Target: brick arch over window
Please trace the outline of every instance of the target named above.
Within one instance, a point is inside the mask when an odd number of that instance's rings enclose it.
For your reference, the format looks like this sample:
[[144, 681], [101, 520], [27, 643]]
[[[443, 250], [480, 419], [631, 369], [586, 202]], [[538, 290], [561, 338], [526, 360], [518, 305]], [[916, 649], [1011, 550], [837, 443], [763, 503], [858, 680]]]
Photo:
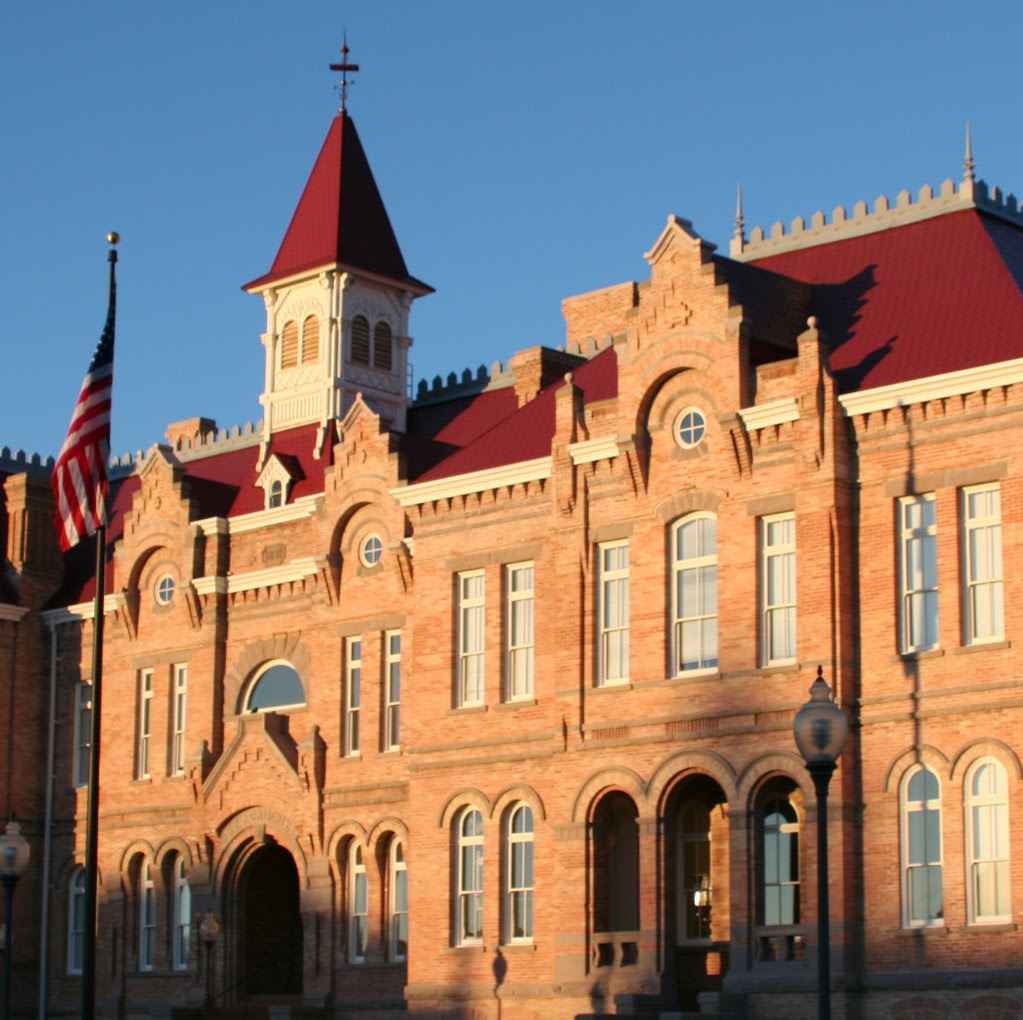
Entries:
[[245, 646], [225, 674], [225, 704], [239, 706], [242, 695], [249, 680], [259, 667], [270, 661], [283, 660], [291, 664], [306, 684], [310, 669], [311, 657], [298, 634], [285, 634], [250, 643]]
[[531, 808], [536, 819], [546, 821], [546, 814], [543, 803], [539, 795], [533, 788], [525, 784], [514, 784], [503, 789], [494, 800], [491, 815], [492, 820], [500, 820], [508, 808], [515, 804], [525, 804]]
[[927, 765], [944, 782], [950, 778], [949, 760], [943, 752], [930, 745], [924, 745], [918, 748], [909, 748], [894, 758], [883, 778], [881, 785], [882, 792], [894, 794], [898, 793], [900, 784], [907, 769], [916, 764]]
[[680, 518], [696, 513], [717, 513], [724, 497], [723, 491], [713, 491], [688, 492], [673, 494], [654, 507], [654, 515], [666, 526], [673, 523]]
[[350, 819], [342, 822], [334, 828], [325, 842], [327, 858], [331, 873], [336, 883], [340, 883], [343, 879], [346, 864], [345, 859], [348, 847], [353, 840], [364, 846], [368, 846], [369, 835], [365, 827], [358, 821]]
[[403, 843], [407, 853], [409, 846], [410, 840], [408, 827], [404, 821], [394, 816], [390, 816], [379, 820], [372, 826], [366, 838], [367, 849], [372, 853], [376, 853], [381, 846], [386, 847], [392, 839], [397, 839]]
[[171, 837], [161, 842], [156, 851], [154, 858], [155, 865], [161, 869], [170, 855], [179, 855], [185, 862], [186, 869], [192, 867], [196, 862], [192, 853], [192, 849], [183, 837]]
[[453, 820], [459, 812], [468, 807], [479, 809], [484, 819], [489, 818], [492, 813], [491, 801], [477, 788], [463, 788], [450, 796], [442, 809], [438, 822], [440, 828], [448, 828], [453, 824]]
[[730, 803], [738, 797], [736, 773], [730, 763], [722, 756], [713, 751], [694, 750], [675, 753], [659, 765], [647, 786], [650, 802], [656, 804], [659, 817], [666, 813], [666, 805], [673, 792], [684, 779], [703, 774], [714, 780], [722, 790], [726, 801]]
[[969, 743], [954, 755], [949, 778], [955, 782], [962, 782], [965, 773], [978, 758], [989, 757], [999, 761], [1016, 780], [1023, 780], [1023, 764], [1016, 752], [1002, 741], [990, 739], [981, 739]]
[[736, 804], [752, 810], [760, 789], [770, 780], [781, 777], [791, 780], [800, 791], [804, 801], [815, 800], [815, 794], [812, 782], [801, 756], [795, 752], [782, 752], [778, 751], [760, 756], [749, 763], [740, 774], [736, 790]]
[[622, 767], [603, 769], [591, 776], [584, 784], [576, 796], [572, 810], [572, 822], [583, 822], [589, 820], [596, 804], [602, 794], [614, 788], [629, 795], [636, 805], [640, 818], [650, 815], [650, 807], [646, 786], [638, 774], [630, 769]]
[[130, 871], [136, 864], [138, 858], [142, 857], [153, 863], [156, 857], [155, 851], [149, 840], [137, 839], [127, 845], [122, 852], [118, 864], [118, 872], [120, 876], [122, 887], [126, 890], [130, 890], [129, 877]]

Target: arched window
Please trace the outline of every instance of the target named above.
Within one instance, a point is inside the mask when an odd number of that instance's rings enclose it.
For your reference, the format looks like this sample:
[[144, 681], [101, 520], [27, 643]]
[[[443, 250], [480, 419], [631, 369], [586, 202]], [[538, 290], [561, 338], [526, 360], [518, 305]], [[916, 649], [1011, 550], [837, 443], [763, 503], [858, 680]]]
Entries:
[[673, 637], [675, 674], [716, 667], [718, 663], [718, 618], [716, 518], [711, 514], [697, 514], [677, 523], [674, 528], [672, 545], [674, 586], [672, 599], [674, 619]]
[[260, 673], [251, 686], [244, 709], [248, 712], [265, 711], [278, 711], [282, 709], [304, 707], [305, 703], [304, 688], [300, 676], [289, 663], [278, 662], [269, 665]]
[[762, 879], [759, 923], [765, 926], [796, 925], [800, 920], [799, 831], [798, 816], [790, 800], [782, 796], [770, 796], [764, 803], [759, 815], [762, 853]]
[[139, 947], [138, 966], [139, 970], [149, 970], [153, 968], [156, 949], [156, 896], [151, 864], [147, 859], [140, 864], [138, 888], [139, 922]]
[[299, 347], [299, 336], [297, 322], [289, 321], [284, 325], [281, 335], [281, 357], [280, 362], [282, 370], [298, 365]]
[[319, 357], [319, 339], [320, 331], [319, 320], [314, 316], [307, 316], [303, 322], [302, 327], [302, 341], [301, 360], [303, 364], [315, 363]]
[[368, 880], [362, 846], [354, 841], [349, 850], [349, 947], [348, 954], [349, 962], [364, 962], [368, 945], [369, 923], [368, 898]]
[[363, 315], [356, 315], [352, 321], [351, 334], [352, 338], [351, 359], [354, 363], [365, 364], [370, 364], [370, 329], [368, 320]]
[[280, 508], [283, 505], [284, 493], [283, 481], [278, 478], [271, 482], [267, 499], [267, 509]]
[[531, 941], [533, 937], [534, 858], [534, 822], [531, 807], [521, 803], [510, 812], [507, 827], [506, 876], [507, 880], [506, 899], [506, 942], [522, 942]]
[[639, 929], [639, 850], [638, 813], [634, 802], [626, 793], [615, 792], [604, 797], [596, 809], [594, 819], [594, 930], [598, 932], [635, 931]]
[[69, 885], [67, 970], [69, 974], [81, 974], [83, 963], [85, 924], [85, 868], [77, 867], [72, 874]]
[[373, 359], [374, 367], [382, 370], [391, 371], [393, 362], [392, 349], [392, 341], [393, 337], [390, 325], [386, 321], [381, 321], [376, 324], [373, 334]]
[[482, 941], [483, 887], [483, 821], [480, 811], [467, 807], [460, 815], [457, 822], [457, 896], [456, 945], [478, 943]]
[[173, 859], [171, 883], [172, 907], [172, 932], [173, 942], [172, 965], [175, 970], [184, 970], [188, 968], [190, 951], [191, 895], [183, 857], [179, 855]]
[[971, 766], [965, 781], [967, 850], [967, 884], [968, 918], [970, 923], [999, 923], [1011, 921], [1011, 885], [1009, 859], [1010, 834], [1007, 779], [1003, 766], [994, 759], [982, 759]]
[[940, 923], [944, 916], [940, 784], [937, 775], [923, 764], [910, 769], [903, 781], [901, 792], [902, 808], [902, 832], [903, 908], [904, 922], [907, 927], [923, 927]]
[[388, 956], [391, 961], [404, 961], [407, 956], [408, 928], [408, 875], [403, 844], [396, 838], [391, 840], [389, 851], [389, 925]]

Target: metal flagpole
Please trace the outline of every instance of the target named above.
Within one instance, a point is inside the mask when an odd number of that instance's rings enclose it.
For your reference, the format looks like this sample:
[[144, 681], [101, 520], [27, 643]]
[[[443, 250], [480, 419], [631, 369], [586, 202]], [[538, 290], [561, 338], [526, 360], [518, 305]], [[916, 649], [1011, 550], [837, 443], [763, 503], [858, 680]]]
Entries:
[[[101, 719], [102, 653], [104, 623], [105, 545], [106, 526], [104, 522], [96, 530], [96, 551], [94, 621], [90, 731], [90, 756], [88, 790], [86, 839], [81, 1013], [83, 1020], [93, 1020], [95, 1013], [96, 948], [98, 913], [98, 823]], [[117, 250], [112, 247], [108, 254], [109, 266], [109, 299], [111, 307], [115, 299], [115, 267], [117, 260]]]

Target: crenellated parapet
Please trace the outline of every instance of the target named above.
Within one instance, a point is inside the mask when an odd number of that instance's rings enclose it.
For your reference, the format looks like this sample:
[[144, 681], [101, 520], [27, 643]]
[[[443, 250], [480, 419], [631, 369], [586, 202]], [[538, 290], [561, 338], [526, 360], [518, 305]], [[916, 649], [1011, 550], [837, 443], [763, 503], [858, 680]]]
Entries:
[[966, 209], [977, 209], [1023, 227], [1023, 211], [1015, 195], [1003, 192], [967, 174], [958, 185], [951, 179], [944, 180], [937, 192], [929, 185], [922, 186], [914, 200], [908, 190], [900, 191], [892, 202], [886, 195], [878, 196], [871, 210], [865, 201], [858, 201], [849, 213], [844, 206], [835, 207], [829, 219], [822, 211], [815, 212], [808, 223], [800, 215], [787, 227], [780, 221], [773, 224], [769, 232], [758, 226], [746, 238], [740, 210], [736, 232], [731, 241], [730, 254], [733, 259], [745, 261], [833, 242], [840, 239], [868, 234]]
[[[176, 459], [181, 462], [191, 461], [259, 444], [263, 424], [261, 420], [214, 431], [189, 439], [182, 439], [172, 447]], [[111, 456], [110, 473], [112, 478], [123, 478], [140, 471], [159, 444], [155, 444], [148, 449]], [[49, 462], [51, 469], [53, 462], [51, 458]]]
[[43, 475], [52, 473], [55, 462], [53, 456], [42, 458], [37, 452], [30, 455], [23, 450], [12, 451], [8, 446], [0, 447], [0, 473], [7, 474], [18, 474], [23, 473]]

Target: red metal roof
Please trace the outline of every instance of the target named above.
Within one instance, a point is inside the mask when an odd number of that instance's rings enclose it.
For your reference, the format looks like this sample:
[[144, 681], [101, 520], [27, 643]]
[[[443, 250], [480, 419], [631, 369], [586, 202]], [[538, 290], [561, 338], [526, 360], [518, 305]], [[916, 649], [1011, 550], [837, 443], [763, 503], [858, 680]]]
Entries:
[[[548, 456], [555, 429], [555, 395], [566, 383], [562, 380], [550, 386], [513, 413], [503, 418], [464, 447], [418, 477], [416, 481], [429, 481], [498, 467]], [[612, 347], [608, 348], [574, 371], [572, 380], [583, 392], [584, 404], [617, 396], [617, 357]]]
[[318, 266], [339, 263], [413, 285], [428, 292], [431, 288], [410, 276], [353, 121], [342, 111], [333, 121], [269, 273], [245, 285], [245, 289], [264, 285]]
[[755, 265], [813, 284], [811, 308], [830, 344], [831, 364], [843, 392], [873, 388], [1023, 357], [1023, 230], [976, 210], [964, 210], [872, 233], [754, 260]]

